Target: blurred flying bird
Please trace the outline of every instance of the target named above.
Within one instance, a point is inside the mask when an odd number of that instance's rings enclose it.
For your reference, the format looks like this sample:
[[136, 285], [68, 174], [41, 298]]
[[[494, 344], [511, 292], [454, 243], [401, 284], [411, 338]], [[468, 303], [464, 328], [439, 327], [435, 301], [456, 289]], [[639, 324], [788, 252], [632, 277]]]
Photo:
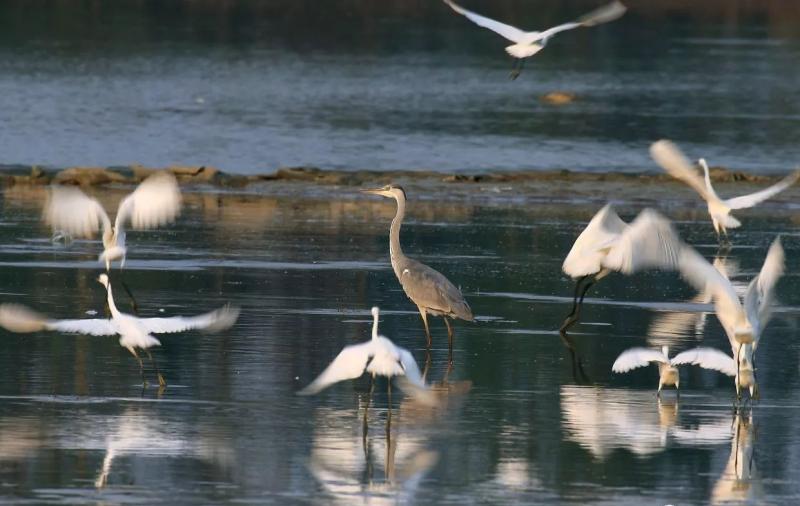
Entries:
[[629, 349], [620, 354], [612, 366], [612, 371], [616, 373], [624, 373], [636, 368], [645, 366], [652, 362], [657, 363], [659, 371], [659, 382], [657, 395], [659, 396], [663, 386], [673, 385], [679, 390], [680, 377], [677, 366], [688, 363], [719, 371], [730, 376], [736, 376], [736, 368], [734, 360], [723, 352], [712, 348], [699, 347], [680, 353], [670, 360], [668, 346], [662, 346], [661, 351], [657, 350], [638, 347]]
[[16, 304], [0, 304], [0, 326], [14, 332], [27, 333], [45, 330], [102, 336], [120, 335], [119, 343], [135, 357], [139, 365], [143, 384], [147, 384], [144, 376], [143, 363], [136, 350], [144, 350], [153, 363], [161, 388], [167, 384], [158, 369], [148, 348], [161, 345], [160, 341], [150, 334], [183, 332], [192, 329], [201, 329], [211, 331], [225, 330], [234, 324], [239, 314], [238, 307], [225, 306], [217, 310], [193, 317], [141, 318], [120, 312], [115, 305], [108, 276], [102, 273], [98, 278], [98, 282], [105, 286], [107, 291], [107, 300], [111, 315], [111, 319], [90, 319], [52, 320], [24, 306]]
[[673, 142], [666, 140], [660, 140], [651, 145], [650, 152], [653, 159], [669, 174], [687, 184], [697, 192], [706, 202], [718, 240], [727, 240], [727, 228], [738, 228], [742, 224], [729, 213], [733, 210], [753, 207], [791, 186], [800, 178], [800, 170], [794, 172], [775, 184], [758, 192], [724, 200], [717, 195], [711, 184], [708, 167], [704, 159], [700, 159], [699, 163], [704, 171], [704, 179], [699, 176], [689, 161]]
[[105, 263], [107, 272], [113, 261], [121, 260], [120, 267], [124, 267], [126, 257], [125, 226], [129, 220], [134, 229], [141, 230], [155, 228], [173, 221], [180, 212], [181, 196], [175, 177], [170, 172], [162, 171], [150, 176], [139, 184], [135, 191], [122, 200], [119, 205], [113, 226], [107, 213], [96, 199], [88, 196], [76, 187], [55, 186], [51, 188], [44, 210], [43, 217], [46, 223], [52, 227], [54, 234], [69, 237], [74, 236], [90, 238], [103, 227], [102, 238], [104, 249], [98, 260]]
[[426, 314], [443, 317], [448, 331], [449, 349], [452, 359], [453, 331], [448, 318], [458, 318], [468, 321], [474, 321], [472, 312], [460, 291], [442, 274], [426, 265], [404, 255], [400, 243], [399, 235], [405, 212], [406, 196], [403, 188], [397, 185], [387, 185], [381, 188], [360, 190], [364, 193], [373, 194], [395, 199], [397, 203], [397, 211], [390, 228], [390, 258], [393, 269], [405, 293], [418, 308], [423, 321], [427, 342], [427, 348], [431, 348], [431, 337]]
[[631, 274], [645, 269], [666, 266], [673, 268], [676, 261], [678, 239], [670, 222], [652, 209], [644, 209], [630, 225], [621, 220], [609, 203], [597, 213], [576, 240], [562, 265], [563, 272], [573, 278], [577, 278], [572, 309], [561, 327], [563, 333], [577, 321], [584, 296], [590, 287], [597, 281], [613, 271]]
[[532, 56], [544, 48], [550, 38], [560, 32], [581, 27], [589, 27], [616, 20], [626, 12], [626, 8], [620, 1], [614, 1], [591, 12], [571, 22], [566, 23], [541, 31], [525, 32], [513, 26], [502, 23], [466, 10], [450, 0], [444, 0], [454, 11], [463, 15], [476, 24], [493, 31], [514, 43], [505, 48], [507, 53], [516, 59], [510, 77], [515, 80], [519, 75], [525, 58]]
[[740, 397], [740, 387], [749, 387], [752, 397], [756, 391], [753, 364], [754, 357], [761, 335], [771, 316], [771, 306], [775, 285], [784, 272], [785, 256], [779, 236], [772, 243], [760, 272], [748, 285], [743, 301], [741, 301], [731, 282], [690, 246], [686, 245], [681, 246], [677, 265], [683, 277], [691, 284], [701, 290], [708, 290], [712, 295], [716, 314], [728, 337], [737, 365], [737, 376], [736, 383], [737, 397]]

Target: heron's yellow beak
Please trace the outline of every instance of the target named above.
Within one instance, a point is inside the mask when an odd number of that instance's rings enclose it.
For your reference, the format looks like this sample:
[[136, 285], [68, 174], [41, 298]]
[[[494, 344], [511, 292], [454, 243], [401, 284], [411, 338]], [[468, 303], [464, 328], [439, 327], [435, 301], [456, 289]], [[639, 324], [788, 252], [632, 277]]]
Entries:
[[361, 193], [374, 194], [374, 195], [387, 196], [387, 195], [386, 191], [382, 188], [377, 188], [373, 189], [365, 189], [359, 190]]

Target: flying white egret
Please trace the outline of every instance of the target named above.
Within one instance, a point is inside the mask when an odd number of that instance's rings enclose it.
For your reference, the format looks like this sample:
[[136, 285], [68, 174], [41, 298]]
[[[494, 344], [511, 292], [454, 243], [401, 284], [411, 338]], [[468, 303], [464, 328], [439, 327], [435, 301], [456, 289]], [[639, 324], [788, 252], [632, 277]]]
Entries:
[[427, 389], [418, 367], [411, 353], [407, 350], [397, 346], [390, 339], [378, 334], [379, 307], [373, 307], [371, 311], [373, 316], [372, 339], [362, 344], [346, 346], [326, 369], [310, 384], [298, 392], [299, 396], [315, 394], [337, 382], [360, 377], [365, 372], [372, 374], [371, 392], [376, 374], [390, 378], [388, 391], [391, 396], [391, 379], [396, 376], [405, 378], [404, 386], [412, 393], [423, 397], [427, 396]]
[[493, 31], [514, 43], [505, 48], [506, 52], [517, 60], [511, 74], [511, 79], [516, 79], [522, 69], [523, 59], [534, 55], [544, 48], [550, 38], [560, 32], [581, 27], [589, 27], [616, 20], [626, 12], [626, 7], [620, 2], [616, 0], [589, 13], [573, 21], [556, 26], [540, 32], [536, 31], [526, 32], [513, 26], [502, 23], [466, 10], [450, 0], [443, 0], [456, 12], [463, 15], [476, 24]]
[[667, 173], [689, 185], [705, 200], [718, 240], [727, 239], [727, 228], [738, 228], [742, 224], [729, 213], [733, 210], [753, 207], [786, 189], [797, 181], [800, 176], [800, 171], [796, 171], [787, 176], [777, 183], [759, 192], [723, 200], [716, 193], [711, 184], [708, 167], [704, 159], [700, 159], [700, 164], [704, 171], [704, 179], [699, 176], [690, 162], [675, 144], [667, 140], [660, 140], [651, 145], [650, 150], [651, 156]]
[[771, 316], [771, 305], [775, 285], [784, 272], [785, 256], [779, 236], [772, 243], [760, 272], [749, 284], [742, 302], [731, 282], [690, 246], [684, 244], [680, 249], [678, 267], [683, 277], [697, 288], [710, 291], [714, 302], [716, 314], [726, 333], [736, 360], [739, 376], [736, 381], [737, 398], [740, 394], [740, 386], [748, 386], [753, 394], [756, 388], [753, 372], [753, 360], [761, 335]]
[[145, 351], [155, 367], [160, 387], [166, 386], [166, 382], [157, 367], [149, 350], [152, 346], [160, 346], [160, 341], [151, 334], [183, 332], [192, 329], [199, 329], [211, 331], [218, 331], [226, 329], [235, 324], [240, 309], [226, 305], [214, 311], [192, 317], [175, 316], [171, 317], [141, 318], [120, 312], [115, 305], [108, 276], [102, 273], [98, 278], [98, 282], [105, 286], [107, 291], [107, 300], [111, 315], [111, 319], [88, 319], [52, 320], [24, 306], [16, 304], [0, 304], [0, 325], [12, 332], [27, 333], [45, 330], [100, 336], [120, 335], [119, 343], [135, 357], [139, 365], [143, 383], [148, 384], [144, 378], [143, 363], [136, 350], [140, 349]]
[[652, 349], [637, 347], [628, 349], [620, 354], [612, 366], [612, 371], [616, 373], [624, 373], [636, 368], [645, 366], [652, 362], [657, 363], [659, 371], [658, 397], [664, 385], [669, 386], [673, 385], [679, 390], [680, 377], [677, 366], [683, 364], [690, 363], [704, 368], [716, 370], [730, 376], [736, 376], [736, 367], [732, 358], [721, 351], [711, 348], [700, 347], [680, 353], [670, 360], [668, 346], [662, 346], [661, 351]]
[[572, 278], [577, 278], [572, 309], [560, 329], [564, 332], [577, 321], [583, 298], [590, 287], [597, 281], [613, 271], [630, 274], [649, 268], [657, 268], [675, 263], [677, 252], [674, 248], [677, 243], [677, 237], [670, 222], [655, 211], [648, 209], [643, 210], [630, 225], [626, 224], [614, 211], [610, 204], [606, 204], [593, 218], [576, 240], [562, 265], [563, 271]]
[[430, 348], [432, 342], [426, 315], [442, 316], [447, 327], [449, 349], [452, 360], [453, 331], [448, 318], [458, 318], [468, 321], [474, 321], [472, 312], [460, 291], [443, 275], [430, 267], [404, 255], [400, 244], [399, 233], [405, 214], [406, 196], [403, 188], [397, 185], [387, 185], [381, 188], [361, 190], [362, 193], [367, 193], [395, 199], [398, 207], [390, 228], [390, 258], [393, 269], [405, 293], [418, 308], [423, 322], [427, 340], [427, 347]]
[[125, 241], [126, 235], [125, 226], [129, 220], [133, 228], [141, 230], [155, 228], [173, 221], [180, 212], [181, 196], [175, 177], [170, 172], [162, 171], [149, 176], [129, 195], [120, 202], [113, 225], [107, 213], [96, 199], [88, 196], [76, 187], [55, 186], [51, 188], [44, 210], [43, 217], [46, 223], [50, 225], [55, 233], [90, 238], [103, 227], [102, 238], [104, 249], [97, 260], [104, 263], [108, 272], [112, 262], [120, 260], [120, 268], [124, 267], [127, 252]]

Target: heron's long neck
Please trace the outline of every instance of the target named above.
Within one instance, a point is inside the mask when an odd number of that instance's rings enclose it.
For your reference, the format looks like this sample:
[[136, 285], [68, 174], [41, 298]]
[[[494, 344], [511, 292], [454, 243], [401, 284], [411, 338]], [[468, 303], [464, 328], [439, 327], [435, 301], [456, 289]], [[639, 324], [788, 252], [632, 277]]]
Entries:
[[392, 259], [400, 258], [403, 257], [399, 234], [405, 212], [405, 198], [401, 196], [396, 198], [397, 206], [396, 214], [391, 224], [390, 233], [390, 255]]
[[109, 285], [107, 287], [107, 300], [112, 316], [116, 316], [116, 315], [120, 314], [119, 311], [115, 305], [112, 293], [112, 290], [109, 281]]

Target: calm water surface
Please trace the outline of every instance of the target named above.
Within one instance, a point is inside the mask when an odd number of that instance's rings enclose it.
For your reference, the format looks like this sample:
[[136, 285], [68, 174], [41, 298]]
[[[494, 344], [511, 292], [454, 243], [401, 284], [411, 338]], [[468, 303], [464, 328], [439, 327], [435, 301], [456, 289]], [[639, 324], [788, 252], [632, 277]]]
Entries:
[[[527, 64], [521, 79], [509, 82], [510, 61], [503, 51], [506, 41], [457, 15], [441, 2], [314, 1], [310, 0], [141, 2], [137, 0], [86, 3], [8, 0], [0, 8], [0, 162], [56, 166], [145, 164], [160, 167], [172, 164], [212, 165], [232, 172], [260, 173], [282, 166], [310, 165], [344, 169], [430, 169], [443, 171], [551, 169], [657, 171], [645, 149], [655, 138], [672, 138], [696, 157], [705, 156], [710, 163], [757, 172], [783, 172], [796, 165], [800, 155], [796, 140], [800, 137], [800, 23], [796, 10], [781, 2], [705, 2], [671, 10], [665, 2], [631, 2], [630, 12], [613, 24], [561, 34]], [[596, 1], [463, 1], [468, 8], [536, 30], [575, 18], [601, 3]], [[538, 99], [552, 90], [575, 93], [578, 100], [564, 107], [547, 106]]]
[[[150, 504], [154, 503], [491, 504], [499, 503], [688, 504], [735, 501], [795, 504], [800, 490], [796, 477], [800, 448], [796, 419], [800, 414], [797, 329], [797, 226], [780, 206], [747, 215], [726, 263], [736, 281], [746, 282], [757, 272], [774, 234], [784, 233], [788, 273], [779, 286], [776, 315], [765, 334], [758, 361], [762, 400], [752, 408], [734, 412], [732, 380], [708, 371], [684, 368], [680, 400], [670, 392], [657, 402], [655, 367], [620, 376], [609, 372], [615, 356], [630, 346], [670, 344], [675, 350], [701, 343], [727, 350], [727, 341], [717, 319], [691, 298], [696, 295], [672, 274], [650, 273], [628, 278], [611, 275], [592, 290], [573, 336], [584, 374], [575, 371], [556, 330], [569, 308], [572, 283], [559, 272], [561, 259], [597, 205], [439, 204], [413, 197], [403, 239], [407, 252], [441, 270], [461, 286], [476, 315], [476, 323], [456, 323], [455, 366], [448, 369], [445, 328], [434, 319], [434, 350], [426, 355], [420, 317], [400, 289], [388, 263], [387, 228], [395, 207], [390, 201], [350, 195], [325, 199], [206, 193], [186, 194], [186, 209], [176, 226], [154, 233], [130, 233], [129, 267], [111, 275], [120, 308], [129, 307], [119, 283], [122, 275], [137, 297], [142, 315], [194, 314], [230, 302], [243, 308], [238, 324], [219, 335], [194, 332], [165, 336], [155, 355], [169, 384], [166, 390], [142, 389], [135, 360], [112, 338], [2, 332], [0, 355], [0, 499], [10, 503]], [[4, 191], [0, 241], [1, 300], [23, 303], [56, 318], [85, 318], [87, 311], [103, 312], [104, 291], [97, 282], [99, 242], [78, 241], [68, 248], [52, 244], [39, 221], [42, 189], [14, 188]], [[384, 382], [378, 383], [371, 405], [366, 406], [367, 380], [344, 382], [310, 399], [293, 394], [317, 375], [344, 345], [368, 339], [371, 305], [382, 307], [381, 331], [412, 352], [436, 390], [438, 408], [420, 406], [394, 388], [390, 406]], [[685, 237], [713, 259], [712, 230], [705, 217], [678, 210], [672, 213]], [[112, 206], [123, 192], [103, 191], [100, 198]], [[637, 209], [622, 203], [619, 211], [627, 220]]]

